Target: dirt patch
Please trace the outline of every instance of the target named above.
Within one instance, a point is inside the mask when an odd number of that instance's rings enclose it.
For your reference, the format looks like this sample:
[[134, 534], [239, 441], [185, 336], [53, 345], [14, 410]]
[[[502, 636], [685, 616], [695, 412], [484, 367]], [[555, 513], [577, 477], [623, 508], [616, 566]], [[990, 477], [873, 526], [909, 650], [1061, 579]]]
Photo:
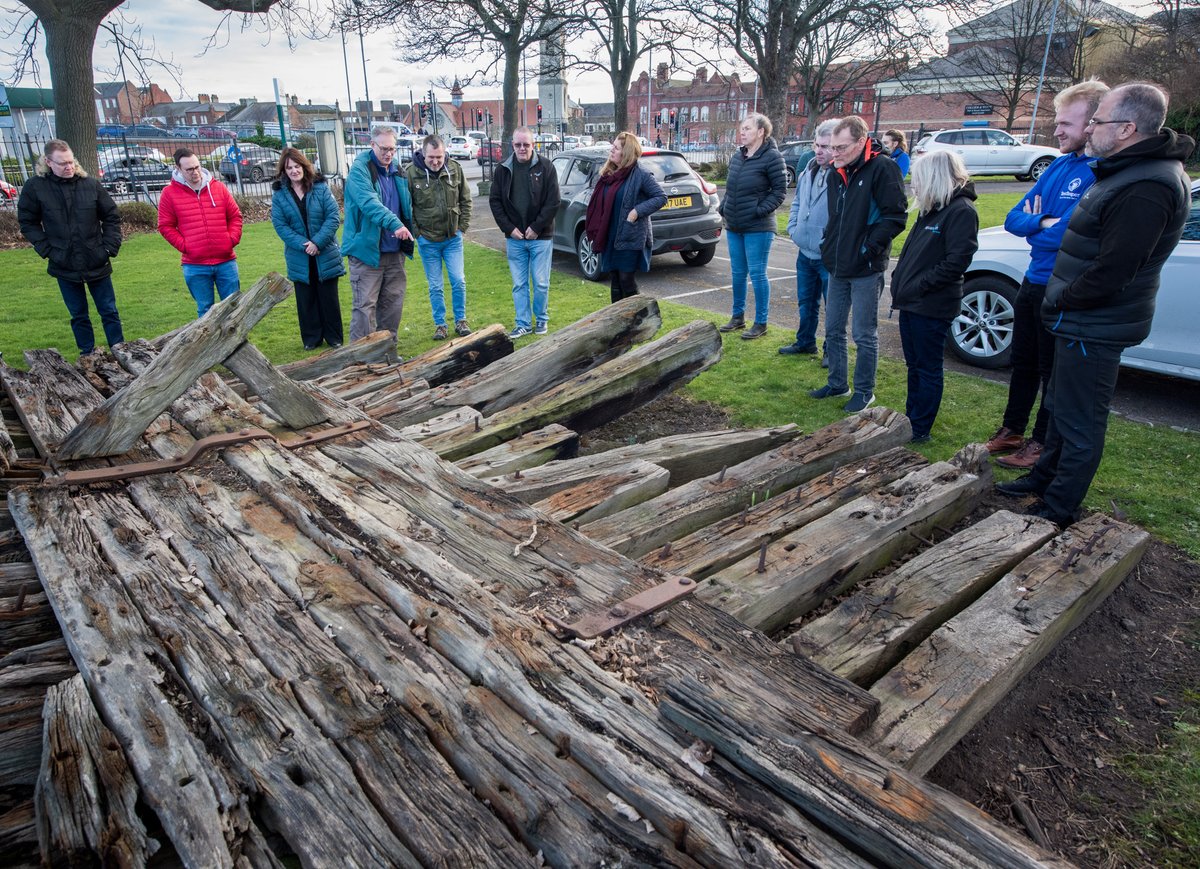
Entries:
[[[1146, 804], [1148, 794], [1117, 765], [1121, 756], [1156, 752], [1171, 730], [1186, 691], [1200, 687], [1200, 656], [1196, 651], [1200, 629], [1200, 565], [1173, 547], [1154, 540], [1139, 566], [1091, 616], [1052, 650], [929, 774], [927, 778], [966, 799], [1023, 833], [1028, 833], [1016, 815], [1012, 797], [1021, 798], [1037, 818], [1051, 848], [1081, 867], [1152, 866], [1150, 857], [1132, 861], [1113, 853], [1105, 844], [1115, 838], [1139, 838], [1124, 822]], [[728, 427], [730, 418], [718, 408], [672, 393], [586, 436], [580, 452], [591, 453], [670, 434]], [[1014, 504], [1009, 500], [992, 496], [969, 521]], [[1188, 865], [1188, 857], [1175, 853], [1180, 865]]]

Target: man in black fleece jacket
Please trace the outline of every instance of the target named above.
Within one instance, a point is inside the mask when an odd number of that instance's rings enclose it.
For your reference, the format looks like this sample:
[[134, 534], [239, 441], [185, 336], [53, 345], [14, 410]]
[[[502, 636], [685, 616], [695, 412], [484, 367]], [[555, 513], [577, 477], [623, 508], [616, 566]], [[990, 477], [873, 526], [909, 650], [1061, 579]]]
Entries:
[[877, 311], [893, 239], [906, 227], [907, 201], [899, 168], [869, 138], [866, 123], [855, 115], [840, 120], [832, 133], [833, 166], [827, 186], [829, 219], [821, 247], [822, 260], [829, 274], [826, 316], [826, 342], [829, 365], [828, 384], [808, 393], [815, 399], [850, 396], [846, 326], [852, 312], [851, 333], [857, 347], [853, 395], [843, 408], [850, 413], [862, 411], [873, 403], [878, 350]]
[[1189, 211], [1190, 183], [1182, 164], [1196, 146], [1191, 138], [1163, 128], [1167, 109], [1166, 93], [1152, 84], [1132, 83], [1115, 88], [1104, 97], [1089, 123], [1086, 153], [1096, 158], [1092, 167], [1097, 179], [1072, 213], [1043, 301], [1043, 320], [1055, 338], [1055, 360], [1046, 401], [1051, 417], [1043, 456], [1029, 474], [996, 488], [1010, 496], [1037, 494], [1043, 499], [1027, 511], [1063, 526], [1075, 521], [1102, 456], [1108, 417], [1123, 349], [1140, 343], [1149, 334], [1162, 267], [1181, 236]]

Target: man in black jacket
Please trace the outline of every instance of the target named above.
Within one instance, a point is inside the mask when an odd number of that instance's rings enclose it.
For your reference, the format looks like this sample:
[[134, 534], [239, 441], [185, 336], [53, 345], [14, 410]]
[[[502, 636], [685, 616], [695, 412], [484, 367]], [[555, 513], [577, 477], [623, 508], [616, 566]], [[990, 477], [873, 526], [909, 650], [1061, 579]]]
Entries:
[[122, 239], [119, 213], [110, 195], [96, 180], [89, 178], [76, 161], [69, 145], [64, 140], [52, 139], [46, 144], [34, 176], [24, 184], [18, 205], [18, 218], [21, 232], [41, 257], [48, 260], [48, 273], [57, 279], [62, 296], [71, 316], [70, 324], [81, 356], [95, 351], [95, 337], [89, 314], [85, 284], [101, 318], [109, 347], [124, 341], [121, 321], [116, 306], [110, 259], [118, 254]]
[[[554, 220], [560, 200], [560, 192], [556, 172], [552, 165], [534, 151], [532, 134], [528, 127], [519, 127], [513, 132], [513, 153], [496, 168], [488, 202], [497, 225], [506, 236], [506, 251], [513, 283], [512, 291], [515, 311], [515, 325], [509, 337], [516, 338], [532, 334], [545, 334], [548, 330], [548, 298], [552, 256]], [[530, 304], [530, 284], [534, 290], [532, 310]]]
[[1093, 170], [1097, 179], [1072, 212], [1042, 303], [1043, 320], [1055, 339], [1055, 358], [1046, 402], [1051, 417], [1044, 452], [1029, 474], [996, 487], [1004, 495], [1038, 494], [1042, 499], [1027, 511], [1063, 526], [1077, 520], [1084, 498], [1101, 460], [1110, 406], [1123, 349], [1139, 344], [1149, 334], [1163, 264], [1180, 239], [1189, 211], [1190, 183], [1182, 164], [1196, 146], [1192, 138], [1164, 128], [1168, 97], [1156, 85], [1134, 82], [1113, 89], [1101, 101], [1088, 126], [1087, 155], [1094, 157]]
[[[866, 123], [855, 115], [840, 120], [832, 135], [833, 167], [827, 186], [829, 219], [821, 247], [822, 260], [829, 274], [826, 316], [826, 343], [829, 365], [828, 384], [808, 393], [813, 399], [852, 396], [843, 408], [849, 413], [862, 411], [873, 403], [878, 350], [877, 311], [893, 239], [906, 227], [907, 201], [899, 168], [869, 138]], [[853, 395], [848, 382], [848, 354], [845, 326], [853, 310], [851, 332], [857, 348]]]

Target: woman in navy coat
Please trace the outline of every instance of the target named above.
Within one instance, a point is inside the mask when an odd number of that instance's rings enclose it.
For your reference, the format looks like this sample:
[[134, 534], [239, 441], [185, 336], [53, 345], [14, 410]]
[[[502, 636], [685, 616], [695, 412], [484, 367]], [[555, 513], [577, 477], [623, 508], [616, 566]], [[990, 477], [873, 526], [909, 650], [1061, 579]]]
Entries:
[[294, 284], [301, 337], [305, 350], [314, 350], [323, 341], [331, 347], [341, 346], [344, 337], [338, 292], [338, 279], [345, 271], [336, 233], [340, 222], [339, 208], [324, 179], [299, 149], [289, 147], [283, 150], [273, 184], [272, 222], [277, 233], [283, 241], [287, 275]]
[[621, 132], [616, 136], [589, 202], [585, 219], [585, 228], [594, 250], [601, 252], [601, 268], [611, 273], [611, 301], [615, 302], [638, 292], [634, 274], [648, 271], [653, 247], [653, 234], [650, 216], [666, 204], [667, 198], [660, 185], [650, 173], [638, 165], [642, 150], [638, 137], [628, 132]]

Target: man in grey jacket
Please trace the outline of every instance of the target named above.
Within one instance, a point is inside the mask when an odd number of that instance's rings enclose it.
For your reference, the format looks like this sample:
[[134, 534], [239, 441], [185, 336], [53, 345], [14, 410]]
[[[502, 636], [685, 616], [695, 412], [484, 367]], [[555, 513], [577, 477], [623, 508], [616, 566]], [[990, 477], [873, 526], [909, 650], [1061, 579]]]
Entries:
[[799, 249], [796, 262], [799, 321], [795, 342], [780, 348], [778, 352], [785, 355], [817, 354], [816, 335], [821, 303], [826, 294], [828, 274], [821, 257], [820, 246], [828, 221], [827, 180], [833, 153], [830, 147], [833, 130], [840, 119], [830, 119], [820, 124], [815, 131], [814, 156], [798, 175], [797, 187], [787, 226], [788, 234]]

